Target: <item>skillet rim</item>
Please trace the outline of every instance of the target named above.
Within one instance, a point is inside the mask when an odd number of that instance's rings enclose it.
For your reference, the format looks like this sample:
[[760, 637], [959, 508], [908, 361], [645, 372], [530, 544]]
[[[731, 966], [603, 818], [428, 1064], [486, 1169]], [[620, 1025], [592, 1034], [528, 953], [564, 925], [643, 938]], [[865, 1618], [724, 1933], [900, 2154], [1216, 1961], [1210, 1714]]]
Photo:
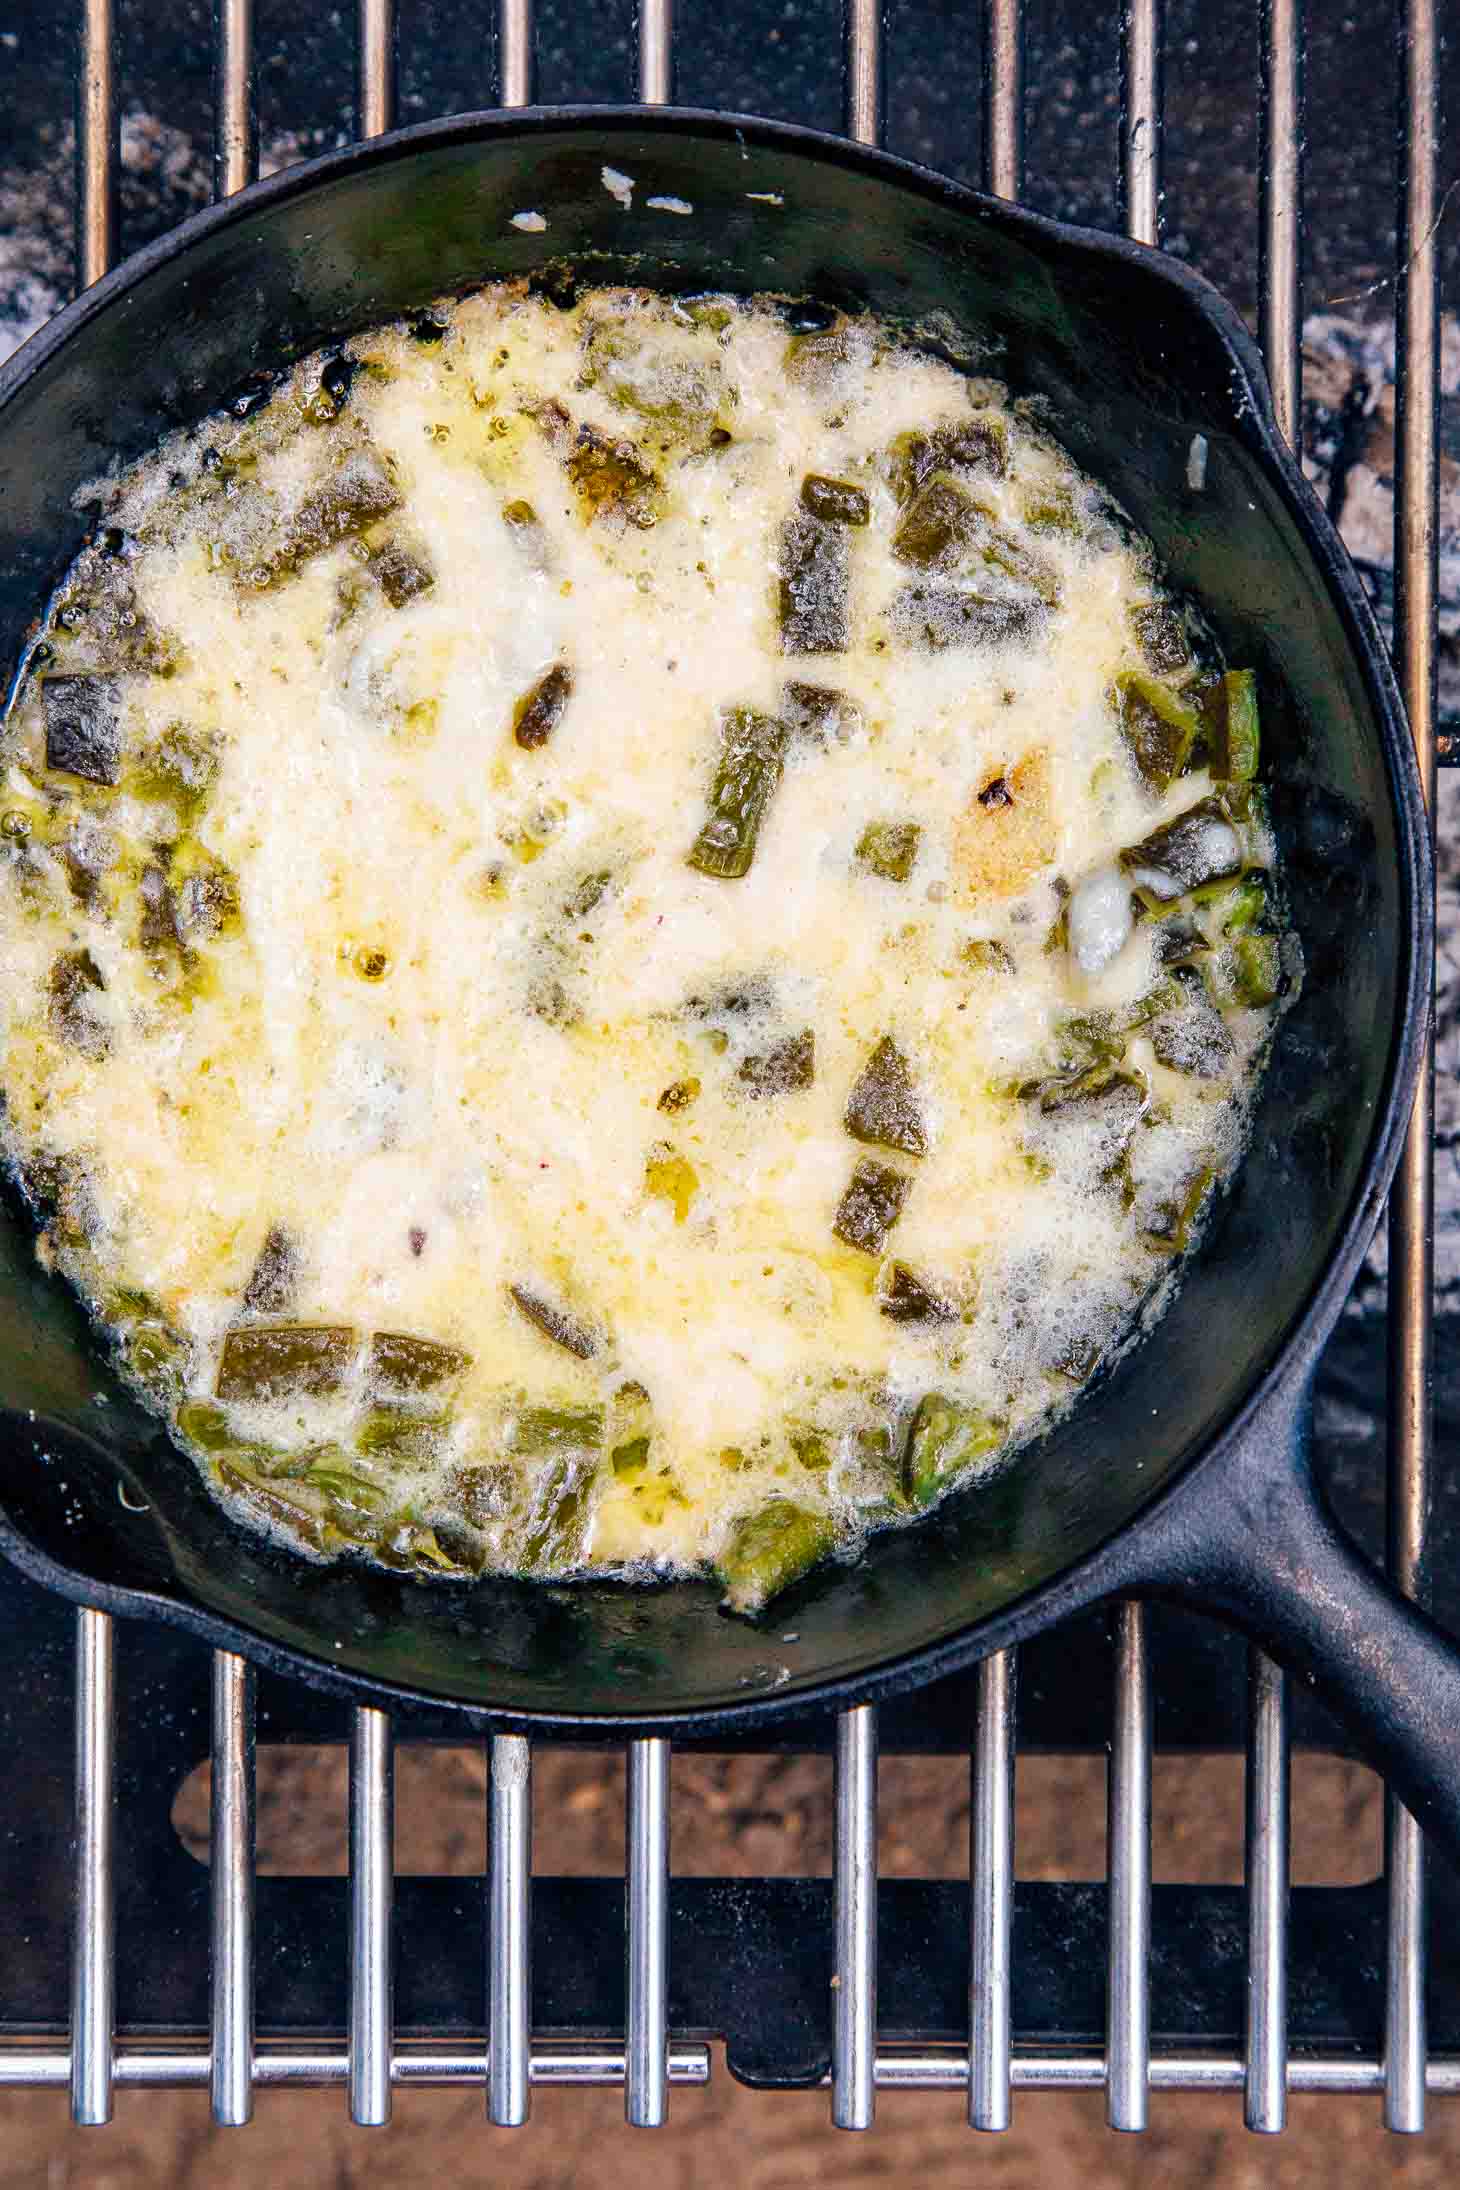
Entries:
[[1038, 236], [1068, 255], [1135, 265], [1165, 284], [1220, 342], [1232, 368], [1228, 390], [1233, 430], [1261, 464], [1329, 593], [1374, 710], [1393, 813], [1402, 926], [1394, 1021], [1383, 1089], [1344, 1224], [1320, 1277], [1291, 1320], [1268, 1368], [1220, 1425], [1156, 1493], [1091, 1550], [993, 1615], [859, 1670], [794, 1681], [772, 1695], [735, 1697], [686, 1711], [511, 1711], [357, 1674], [170, 1594], [98, 1581], [43, 1554], [0, 1512], [0, 1552], [30, 1578], [74, 1601], [121, 1616], [153, 1618], [335, 1695], [446, 1710], [464, 1719], [546, 1733], [699, 1735], [735, 1731], [900, 1693], [954, 1672], [1140, 1580], [1139, 1546], [1162, 1531], [1178, 1501], [1188, 1501], [1231, 1452], [1259, 1435], [1269, 1416], [1283, 1425], [1337, 1317], [1380, 1214], [1407, 1126], [1421, 1061], [1433, 966], [1433, 855], [1424, 793], [1392, 663], [1347, 553], [1278, 429], [1259, 348], [1234, 309], [1203, 275], [1155, 248], [996, 199], [907, 159], [796, 123], [712, 110], [609, 104], [476, 111], [414, 125], [299, 163], [191, 216], [123, 261], [48, 321], [0, 367], [0, 429], [10, 400], [98, 316], [125, 304], [132, 287], [209, 235], [363, 168], [453, 146], [548, 134], [709, 135], [845, 168], [1011, 233]]

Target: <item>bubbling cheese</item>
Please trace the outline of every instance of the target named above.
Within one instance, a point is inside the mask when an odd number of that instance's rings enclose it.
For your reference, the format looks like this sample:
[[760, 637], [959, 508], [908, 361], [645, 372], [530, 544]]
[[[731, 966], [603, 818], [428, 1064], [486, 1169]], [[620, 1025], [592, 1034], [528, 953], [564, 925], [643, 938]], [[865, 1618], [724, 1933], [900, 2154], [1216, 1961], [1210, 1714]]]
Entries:
[[[1132, 1328], [1235, 1161], [1277, 994], [1271, 854], [1256, 793], [1207, 772], [1200, 729], [1222, 684], [1209, 647], [1162, 594], [1151, 558], [1033, 417], [870, 321], [796, 334], [773, 302], [587, 291], [566, 309], [502, 285], [312, 359], [103, 487], [104, 523], [62, 586], [7, 723], [0, 822], [0, 1062], [6, 1151], [45, 1214], [44, 1247], [115, 1335], [122, 1362], [238, 1512], [322, 1556], [348, 1550], [423, 1572], [687, 1571], [770, 1541], [769, 1576], [911, 1513], [1045, 1427]], [[1130, 683], [1187, 744], [1164, 781], [1117, 700]], [[1191, 838], [1203, 886], [1161, 864], [1161, 829], [1206, 801]]]

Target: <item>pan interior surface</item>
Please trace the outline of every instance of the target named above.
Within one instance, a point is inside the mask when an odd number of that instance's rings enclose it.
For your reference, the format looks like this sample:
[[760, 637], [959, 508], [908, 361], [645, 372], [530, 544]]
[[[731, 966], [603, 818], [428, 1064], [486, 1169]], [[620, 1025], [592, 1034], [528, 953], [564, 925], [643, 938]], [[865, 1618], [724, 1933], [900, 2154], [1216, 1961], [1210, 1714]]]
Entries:
[[[456, 289], [566, 261], [594, 279], [804, 296], [893, 319], [1036, 401], [1078, 464], [1108, 486], [1154, 543], [1172, 583], [1197, 594], [1229, 656], [1258, 668], [1274, 823], [1307, 968], [1300, 1000], [1281, 1025], [1244, 1166], [1158, 1335], [1128, 1356], [1060, 1427], [988, 1488], [951, 1501], [917, 1528], [878, 1536], [857, 1566], [823, 1570], [752, 1626], [722, 1616], [713, 1585], [429, 1585], [350, 1565], [318, 1568], [239, 1531], [111, 1375], [74, 1303], [36, 1267], [29, 1224], [12, 1202], [0, 1221], [0, 1383], [7, 1433], [1, 1503], [39, 1569], [192, 1609], [347, 1675], [512, 1715], [695, 1714], [857, 1678], [963, 1634], [1045, 1588], [1116, 1535], [1230, 1418], [1301, 1315], [1362, 1203], [1404, 1020], [1411, 911], [1395, 726], [1340, 595], [1331, 541], [1308, 535], [1269, 455], [1225, 317], [1148, 255], [1063, 234], [872, 158], [788, 131], [688, 117], [579, 116], [436, 126], [267, 184], [222, 215], [204, 215], [83, 306], [70, 336], [41, 336], [0, 381], [0, 632], [11, 655], [82, 538], [76, 487], [214, 408], [250, 374]], [[603, 183], [605, 165], [634, 180], [630, 203]], [[539, 232], [512, 227], [524, 209], [547, 222]]]

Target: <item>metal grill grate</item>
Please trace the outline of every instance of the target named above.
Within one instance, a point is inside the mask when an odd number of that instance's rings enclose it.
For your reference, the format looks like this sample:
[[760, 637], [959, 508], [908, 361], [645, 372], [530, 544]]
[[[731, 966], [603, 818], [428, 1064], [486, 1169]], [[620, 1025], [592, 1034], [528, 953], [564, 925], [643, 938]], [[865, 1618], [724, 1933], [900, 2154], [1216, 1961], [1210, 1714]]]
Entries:
[[[708, 2078], [708, 2046], [670, 2037], [669, 1747], [656, 1738], [630, 1744], [623, 2042], [549, 2040], [532, 2036], [530, 1747], [516, 1736], [490, 1742], [485, 2040], [398, 2038], [393, 2021], [392, 1724], [381, 1711], [355, 1709], [350, 1732], [349, 2025], [342, 2042], [254, 2038], [254, 1676], [239, 1657], [217, 1653], [212, 1678], [211, 2026], [158, 2040], [117, 2030], [114, 1813], [116, 1733], [112, 1624], [103, 1614], [80, 1612], [75, 1645], [75, 1879], [69, 2044], [7, 2030], [0, 2044], [0, 2085], [68, 2085], [77, 2122], [106, 2122], [115, 2086], [208, 2086], [219, 2123], [246, 2123], [257, 2085], [345, 2083], [356, 2122], [384, 2123], [395, 2084], [478, 2082], [493, 2123], [524, 2122], [533, 2084], [622, 2083], [629, 2122], [663, 2122], [668, 2087]], [[1380, 2044], [1363, 2050], [1288, 2049], [1289, 1709], [1284, 1674], [1254, 1651], [1248, 1677], [1245, 2042], [1216, 2051], [1152, 2049], [1152, 1678], [1145, 1608], [1117, 1609], [1109, 1770], [1106, 2043], [1068, 2048], [1020, 2037], [1012, 2015], [1016, 1665], [1010, 1653], [986, 1661], [974, 1681], [967, 2036], [965, 2044], [878, 2045], [877, 1712], [848, 1710], [836, 1726], [831, 2110], [839, 2127], [869, 2126], [878, 2088], [966, 2088], [973, 2127], [1007, 2128], [1012, 2089], [1105, 2087], [1112, 2126], [1143, 2129], [1152, 2089], [1242, 2090], [1251, 2129], [1282, 2129], [1288, 2090], [1381, 2092], [1389, 2128], [1421, 2129], [1427, 2092], [1460, 2091], [1460, 2053], [1426, 2053], [1424, 1847], [1411, 1818], [1391, 1797], [1386, 1832], [1387, 1972]], [[1396, 637], [1399, 667], [1427, 791], [1434, 786], [1435, 710], [1438, 54], [1436, 0], [1406, 0], [1400, 217]], [[1433, 1095], [1431, 1054], [1390, 1210], [1390, 1560], [1401, 1587], [1417, 1588], [1428, 1499]], [[1303, 0], [1263, 0], [1261, 28], [1261, 325], [1281, 428], [1293, 439], [1299, 420]], [[117, 116], [112, 0], [82, 0], [77, 261], [82, 284], [98, 279], [115, 256]], [[1156, 245], [1161, 211], [1163, 0], [1134, 0], [1124, 20], [1121, 211], [1130, 235]], [[241, 188], [254, 173], [253, 0], [217, 0], [215, 183], [220, 196]], [[985, 179], [990, 190], [1013, 198], [1022, 186], [1021, 0], [985, 0]], [[846, 133], [869, 144], [880, 136], [884, 79], [879, 0], [845, 0]], [[364, 137], [392, 127], [396, 107], [395, 0], [359, 0], [357, 126]], [[533, 0], [499, 0], [500, 102], [522, 106], [533, 93]], [[640, 97], [656, 104], [672, 96], [672, 0], [642, 0], [637, 28]]]

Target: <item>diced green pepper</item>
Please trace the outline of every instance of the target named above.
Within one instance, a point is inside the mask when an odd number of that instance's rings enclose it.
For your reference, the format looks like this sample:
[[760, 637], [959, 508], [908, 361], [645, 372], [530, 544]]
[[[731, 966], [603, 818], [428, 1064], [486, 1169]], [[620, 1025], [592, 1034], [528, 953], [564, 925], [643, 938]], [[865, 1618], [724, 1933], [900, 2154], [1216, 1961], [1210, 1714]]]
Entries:
[[542, 1405], [523, 1407], [513, 1416], [508, 1441], [515, 1452], [531, 1455], [551, 1455], [568, 1451], [597, 1450], [602, 1446], [605, 1432], [605, 1412], [601, 1406], [563, 1408]]
[[565, 465], [587, 523], [601, 516], [617, 519], [640, 530], [653, 528], [661, 512], [663, 492], [659, 477], [642, 461], [632, 442], [611, 440], [588, 425], [580, 427]]
[[225, 1335], [215, 1389], [217, 1397], [225, 1403], [269, 1401], [292, 1396], [324, 1397], [340, 1389], [356, 1356], [358, 1335], [349, 1327], [277, 1325], [236, 1328]]
[[1094, 1341], [1076, 1336], [1063, 1348], [1052, 1364], [1055, 1373], [1077, 1384], [1087, 1382], [1098, 1366], [1101, 1358], [1101, 1349]]
[[1133, 1134], [1150, 1096], [1145, 1079], [1115, 1065], [1102, 1062], [1071, 1080], [1051, 1082], [1041, 1090], [1040, 1109], [1045, 1116], [1075, 1112], [1086, 1118], [1098, 1117], [1102, 1126], [1129, 1136]]
[[459, 1347], [405, 1333], [375, 1332], [370, 1339], [368, 1379], [371, 1390], [385, 1396], [407, 1396], [435, 1389], [459, 1376], [469, 1366], [471, 1356]]
[[766, 1053], [745, 1056], [740, 1065], [738, 1077], [754, 1098], [763, 1099], [801, 1090], [815, 1084], [815, 1044], [813, 1030], [807, 1029], [780, 1042]]
[[787, 346], [783, 367], [787, 378], [800, 385], [816, 389], [824, 388], [834, 382], [853, 355], [850, 322], [839, 318], [833, 325], [795, 334]]
[[447, 1480], [447, 1495], [459, 1505], [463, 1516], [474, 1528], [484, 1529], [494, 1521], [502, 1519], [514, 1508], [520, 1488], [520, 1477], [515, 1467], [504, 1461], [474, 1463], [453, 1469]]
[[1142, 1234], [1145, 1243], [1155, 1251], [1174, 1255], [1184, 1253], [1189, 1244], [1191, 1232], [1207, 1196], [1215, 1181], [1215, 1174], [1211, 1165], [1202, 1165], [1177, 1196], [1158, 1206]]
[[905, 1498], [915, 1509], [928, 1507], [948, 1485], [973, 1472], [999, 1450], [1007, 1434], [1003, 1425], [980, 1410], [937, 1394], [929, 1394], [920, 1402], [912, 1421], [903, 1460], [903, 1489]]
[[299, 1277], [299, 1249], [294, 1236], [282, 1226], [274, 1225], [269, 1228], [243, 1293], [241, 1306], [251, 1314], [285, 1315], [293, 1307]]
[[1023, 520], [1030, 530], [1038, 534], [1081, 539], [1087, 530], [1083, 515], [1077, 507], [1071, 485], [1063, 480], [1043, 484], [1027, 493], [1021, 509]]
[[928, 1283], [906, 1265], [894, 1261], [878, 1303], [881, 1314], [894, 1322], [906, 1324], [944, 1323], [953, 1319], [955, 1311], [951, 1304]]
[[816, 474], [809, 474], [802, 480], [801, 504], [812, 516], [829, 523], [858, 528], [866, 527], [870, 522], [870, 502], [866, 491], [852, 483]]
[[724, 1605], [738, 1614], [752, 1616], [760, 1612], [769, 1601], [807, 1573], [831, 1550], [836, 1535], [830, 1518], [787, 1500], [777, 1499], [737, 1522], [716, 1564], [716, 1573], [725, 1590]]
[[784, 522], [780, 535], [778, 597], [781, 652], [791, 655], [816, 655], [845, 652], [850, 640], [850, 566], [846, 527], [799, 513]]
[[354, 1443], [357, 1450], [371, 1458], [400, 1463], [419, 1463], [436, 1457], [451, 1426], [451, 1416], [445, 1413], [428, 1414], [400, 1406], [379, 1405], [371, 1408], [354, 1434]]
[[881, 1038], [853, 1087], [844, 1114], [845, 1129], [855, 1138], [866, 1143], [888, 1147], [919, 1157], [926, 1153], [927, 1141], [923, 1109], [908, 1061], [889, 1035]]
[[350, 538], [358, 537], [399, 507], [401, 495], [378, 462], [356, 453], [330, 478], [301, 501], [275, 547], [245, 575], [245, 583], [254, 590], [266, 590], [295, 576], [306, 563]]
[[589, 1359], [598, 1351], [599, 1337], [594, 1331], [561, 1308], [522, 1285], [513, 1284], [508, 1287], [509, 1295], [519, 1310], [545, 1337], [581, 1359]]
[[176, 1423], [179, 1433], [189, 1442], [208, 1452], [222, 1451], [238, 1442], [223, 1410], [207, 1401], [187, 1401], [177, 1410]]
[[435, 582], [434, 573], [420, 557], [396, 543], [385, 544], [372, 558], [370, 569], [391, 607], [400, 609], [432, 588]]
[[1252, 871], [1245, 875], [1241, 883], [1226, 900], [1222, 909], [1221, 927], [1224, 935], [1231, 936], [1261, 927], [1268, 919], [1269, 907], [1267, 877], [1260, 871]]
[[513, 713], [513, 730], [516, 743], [524, 749], [534, 750], [544, 746], [561, 719], [573, 690], [573, 673], [566, 664], [555, 664], [516, 703]]
[[708, 876], [724, 880], [744, 877], [753, 861], [758, 831], [781, 776], [787, 735], [784, 723], [743, 706], [729, 710], [723, 718], [721, 752], [708, 798], [709, 814], [687, 858], [690, 865]]
[[1046, 616], [1043, 602], [1010, 594], [985, 595], [953, 586], [914, 584], [899, 589], [888, 606], [887, 619], [890, 632], [899, 643], [937, 653], [957, 646], [984, 649], [1031, 640], [1042, 627]]
[[1143, 783], [1156, 796], [1163, 796], [1188, 766], [1198, 727], [1196, 714], [1166, 686], [1139, 672], [1124, 672], [1115, 681], [1114, 694], [1122, 735]]
[[54, 1037], [95, 1060], [105, 1055], [110, 1047], [110, 1031], [92, 1007], [91, 997], [105, 989], [105, 981], [89, 950], [84, 948], [60, 953], [52, 963], [48, 979], [48, 1024]]
[[45, 726], [47, 768], [106, 786], [118, 785], [121, 773], [121, 687], [114, 677], [85, 674], [57, 674], [44, 677], [41, 687]]
[[192, 836], [182, 836], [172, 848], [167, 867], [167, 882], [175, 901], [178, 932], [185, 940], [199, 936], [213, 938], [233, 930], [240, 924], [241, 910], [238, 878], [230, 867]]
[[1217, 955], [1212, 962], [1213, 986], [1218, 1004], [1248, 1008], [1263, 1008], [1273, 1003], [1281, 992], [1283, 979], [1279, 938], [1272, 934], [1245, 932], [1234, 937], [1225, 951]]
[[1171, 600], [1157, 600], [1137, 606], [1131, 613], [1131, 623], [1143, 655], [1149, 667], [1160, 676], [1177, 675], [1191, 666], [1192, 654], [1189, 634], [1184, 620]]
[[283, 1529], [285, 1533], [321, 1552], [327, 1547], [328, 1533], [326, 1521], [315, 1506], [304, 1497], [260, 1482], [237, 1457], [219, 1458], [214, 1463], [214, 1474], [220, 1485], [265, 1524]]
[[126, 788], [143, 800], [169, 803], [185, 823], [194, 821], [209, 797], [220, 764], [216, 742], [176, 722], [163, 732], [154, 746], [145, 751], [127, 772]]
[[1144, 905], [1154, 910], [1183, 898], [1211, 896], [1241, 875], [1246, 859], [1242, 837], [1220, 796], [1208, 796], [1119, 855], [1119, 863]]
[[591, 1495], [598, 1475], [598, 1457], [579, 1453], [551, 1460], [542, 1472], [522, 1548], [522, 1565], [526, 1571], [544, 1576], [562, 1575], [583, 1563], [588, 1525], [591, 1517]]
[[962, 567], [970, 551], [987, 530], [987, 521], [976, 502], [948, 476], [934, 476], [921, 486], [905, 510], [891, 543], [894, 556], [922, 571], [952, 571]]
[[845, 742], [863, 728], [863, 712], [857, 702], [833, 688], [792, 680], [782, 686], [780, 714], [790, 736], [823, 747], [833, 742]]
[[1228, 671], [1203, 694], [1203, 723], [1209, 748], [1211, 775], [1220, 782], [1246, 783], [1255, 778], [1260, 758], [1260, 723], [1255, 672], [1251, 670]]
[[856, 859], [884, 880], [900, 883], [907, 881], [915, 862], [922, 829], [918, 823], [884, 821], [870, 823], [863, 829], [856, 846]]
[[867, 1158], [857, 1161], [852, 1177], [838, 1207], [833, 1225], [834, 1233], [847, 1244], [863, 1252], [880, 1257], [888, 1234], [899, 1219], [912, 1183], [905, 1174]]
[[1232, 1036], [1218, 1013], [1204, 1000], [1196, 996], [1179, 1008], [1157, 1019], [1151, 1026], [1150, 1037], [1156, 1057], [1168, 1068], [1196, 1078], [1212, 1079], [1222, 1077], [1235, 1052]]
[[1007, 467], [1008, 430], [1004, 419], [996, 413], [986, 413], [972, 419], [923, 432], [906, 432], [893, 441], [888, 458], [888, 474], [899, 503], [906, 504], [929, 479], [941, 472], [983, 473], [990, 476], [1003, 476]]
[[647, 1466], [651, 1440], [646, 1434], [627, 1440], [613, 1447], [610, 1458], [613, 1475], [620, 1480], [633, 1481], [642, 1476]]
[[112, 1294], [104, 1306], [104, 1319], [115, 1327], [120, 1358], [134, 1379], [154, 1398], [164, 1402], [178, 1397], [191, 1352], [190, 1342], [168, 1320], [150, 1294], [126, 1289]]

